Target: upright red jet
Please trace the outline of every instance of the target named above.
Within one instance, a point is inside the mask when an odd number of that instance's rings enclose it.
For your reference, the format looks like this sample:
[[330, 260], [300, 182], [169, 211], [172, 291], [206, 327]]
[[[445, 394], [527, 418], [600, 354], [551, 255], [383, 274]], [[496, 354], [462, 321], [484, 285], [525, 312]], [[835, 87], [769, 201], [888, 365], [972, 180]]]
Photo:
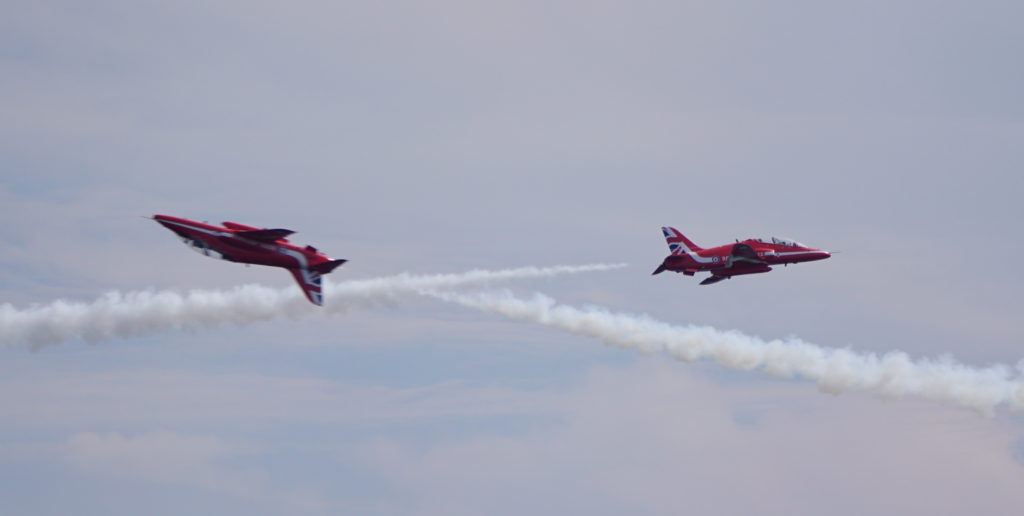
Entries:
[[315, 305], [323, 306], [322, 277], [347, 261], [343, 259], [331, 259], [311, 246], [300, 247], [290, 243], [286, 238], [295, 232], [287, 229], [263, 229], [231, 222], [223, 222], [223, 227], [165, 215], [156, 215], [152, 218], [176, 234], [190, 247], [206, 256], [241, 263], [281, 267], [289, 270], [308, 299]]
[[652, 274], [658, 274], [667, 270], [691, 276], [700, 271], [707, 271], [712, 274], [699, 284], [704, 285], [712, 284], [734, 276], [768, 272], [772, 270], [771, 265], [781, 265], [826, 259], [832, 255], [828, 251], [810, 248], [797, 242], [773, 237], [769, 240], [754, 238], [707, 249], [703, 249], [696, 245], [676, 229], [671, 227], [662, 227], [662, 231], [668, 243], [671, 253]]

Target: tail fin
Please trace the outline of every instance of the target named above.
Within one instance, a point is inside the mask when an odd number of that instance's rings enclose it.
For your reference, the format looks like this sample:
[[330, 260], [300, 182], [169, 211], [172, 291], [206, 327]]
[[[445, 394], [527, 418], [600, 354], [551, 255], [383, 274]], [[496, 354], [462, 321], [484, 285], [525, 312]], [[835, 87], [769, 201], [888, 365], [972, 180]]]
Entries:
[[323, 292], [322, 288], [323, 284], [321, 274], [315, 271], [306, 269], [290, 268], [289, 270], [309, 301], [318, 306], [323, 306]]
[[671, 254], [681, 254], [685, 252], [693, 252], [702, 250], [702, 248], [696, 245], [675, 228], [669, 227], [661, 227], [662, 231], [668, 244]]
[[321, 274], [327, 274], [331, 272], [336, 268], [341, 265], [348, 261], [345, 259], [337, 259], [318, 264], [311, 267], [312, 270], [317, 272]]
[[323, 306], [323, 283], [322, 276], [329, 273], [334, 269], [347, 261], [344, 259], [338, 259], [325, 262], [315, 265], [309, 269], [293, 268], [288, 269], [309, 301], [318, 306]]

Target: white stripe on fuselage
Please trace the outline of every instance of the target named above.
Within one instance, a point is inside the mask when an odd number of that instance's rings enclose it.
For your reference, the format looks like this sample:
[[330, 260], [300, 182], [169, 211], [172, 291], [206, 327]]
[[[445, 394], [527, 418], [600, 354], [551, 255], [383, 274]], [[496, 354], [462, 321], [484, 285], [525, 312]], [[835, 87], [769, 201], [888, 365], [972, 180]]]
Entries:
[[[758, 253], [761, 258], [777, 258], [783, 257], [812, 256], [816, 255], [819, 251], [800, 251], [798, 252], [777, 252], [773, 254]], [[721, 259], [717, 256], [707, 257], [703, 257], [694, 252], [681, 252], [678, 254], [688, 256], [696, 262], [702, 264], [722, 263], [719, 261], [715, 259]], [[735, 257], [728, 255], [724, 260], [728, 267], [732, 264], [736, 262], [765, 263], [761, 260], [756, 260], [744, 257]]]
[[785, 252], [776, 252], [776, 256], [784, 256], [805, 255], [812, 255], [820, 252], [821, 251], [816, 251], [806, 250], [808, 251]]
[[720, 259], [718, 256], [707, 257], [703, 257], [694, 252], [685, 251], [678, 254], [688, 256], [692, 259], [698, 263], [706, 264], [715, 263], [719, 263]]
[[286, 255], [291, 256], [296, 259], [298, 263], [300, 268], [304, 270], [308, 268], [308, 263], [305, 256], [301, 253], [284, 247], [280, 247], [276, 250], [279, 252]]

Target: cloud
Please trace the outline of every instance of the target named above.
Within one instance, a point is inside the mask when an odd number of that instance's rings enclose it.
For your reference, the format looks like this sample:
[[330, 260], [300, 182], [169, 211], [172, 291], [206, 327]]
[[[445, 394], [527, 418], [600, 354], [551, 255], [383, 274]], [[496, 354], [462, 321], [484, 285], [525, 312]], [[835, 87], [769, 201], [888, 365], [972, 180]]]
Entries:
[[76, 428], [92, 426], [130, 428], [158, 425], [175, 428], [215, 422], [220, 428], [287, 427], [293, 425], [396, 425], [440, 419], [491, 416], [518, 416], [546, 412], [546, 403], [534, 393], [505, 386], [453, 380], [405, 387], [355, 383], [323, 378], [274, 376], [261, 374], [218, 374], [161, 370], [144, 370], [128, 372], [68, 372], [40, 377], [12, 374], [3, 379], [0, 402], [5, 408], [0, 420], [7, 427], [33, 430], [41, 428]]
[[228, 465], [231, 459], [259, 453], [257, 448], [226, 441], [220, 438], [201, 435], [187, 435], [161, 431], [130, 436], [119, 433], [79, 433], [70, 437], [65, 444], [65, 456], [68, 463], [84, 475], [114, 478], [122, 485], [126, 482], [192, 488], [247, 500], [256, 500], [279, 507], [286, 512], [295, 511], [321, 511], [324, 503], [313, 491], [271, 484], [268, 474], [262, 470]]
[[[460, 382], [397, 388], [317, 379], [145, 372], [126, 374], [70, 374], [33, 381], [14, 379], [19, 391], [32, 393], [31, 400], [5, 399], [4, 425], [9, 431], [50, 432], [64, 428], [120, 428], [115, 432], [77, 431], [65, 442], [63, 456], [80, 473], [128, 482], [184, 487], [244, 498], [265, 490], [285, 508], [293, 498], [321, 500], [322, 508], [359, 507], [362, 513], [441, 515], [555, 513], [677, 515], [681, 504], [694, 511], [721, 514], [820, 514], [822, 505], [843, 516], [903, 507], [938, 515], [961, 513], [971, 506], [995, 514], [1024, 502], [1017, 487], [1024, 478], [1012, 452], [1020, 431], [1003, 419], [986, 419], [917, 402], [883, 403], [864, 395], [821, 396], [796, 383], [711, 377], [714, 368], [698, 365], [686, 368], [655, 356], [621, 367], [592, 366], [568, 384], [541, 388]], [[289, 475], [280, 467], [313, 457], [333, 457], [336, 463]], [[282, 478], [308, 486], [303, 497], [281, 483]], [[127, 430], [156, 426], [175, 431]]]
[[74, 435], [67, 441], [67, 458], [75, 466], [86, 472], [147, 480], [163, 483], [183, 484], [240, 495], [252, 493], [254, 487], [251, 481], [227, 478], [217, 472], [216, 462], [241, 451], [216, 438], [201, 436], [184, 436], [169, 432], [158, 432], [131, 437], [115, 433], [104, 434], [84, 433]]
[[[353, 453], [409, 500], [403, 511], [424, 515], [559, 513], [670, 515], [685, 512], [724, 514], [790, 514], [794, 515], [887, 513], [895, 509], [916, 514], [961, 514], [969, 509], [1007, 515], [1024, 500], [1017, 486], [1024, 478], [1024, 472], [1008, 452], [1015, 435], [1009, 426], [919, 404], [882, 404], [857, 394], [835, 400], [809, 396], [793, 384], [739, 383], [726, 385], [674, 370], [670, 364], [652, 359], [621, 369], [594, 368], [582, 382], [556, 397], [560, 411], [559, 423], [512, 434], [502, 432], [422, 447], [384, 439]], [[737, 423], [738, 415], [756, 413], [755, 422]]]

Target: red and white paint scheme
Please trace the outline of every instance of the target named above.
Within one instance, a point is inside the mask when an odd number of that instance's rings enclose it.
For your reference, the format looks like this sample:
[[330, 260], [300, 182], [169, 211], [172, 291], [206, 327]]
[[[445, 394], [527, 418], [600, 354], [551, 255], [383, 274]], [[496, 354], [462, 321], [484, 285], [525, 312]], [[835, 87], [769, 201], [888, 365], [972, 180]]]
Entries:
[[832, 253], [822, 250], [810, 248], [795, 241], [773, 237], [769, 239], [753, 238], [731, 244], [705, 249], [696, 245], [674, 227], [661, 227], [671, 253], [652, 274], [658, 274], [667, 270], [691, 276], [703, 271], [711, 272], [711, 276], [703, 280], [700, 285], [712, 284], [739, 275], [762, 273], [772, 271], [772, 265], [781, 265], [826, 259], [830, 257]]
[[154, 215], [153, 219], [179, 236], [187, 246], [206, 256], [241, 263], [281, 267], [289, 270], [308, 299], [315, 305], [323, 306], [322, 277], [347, 261], [343, 259], [332, 259], [310, 246], [301, 247], [290, 243], [286, 237], [295, 232], [287, 229], [264, 229], [231, 222], [223, 222], [223, 227], [165, 215]]

